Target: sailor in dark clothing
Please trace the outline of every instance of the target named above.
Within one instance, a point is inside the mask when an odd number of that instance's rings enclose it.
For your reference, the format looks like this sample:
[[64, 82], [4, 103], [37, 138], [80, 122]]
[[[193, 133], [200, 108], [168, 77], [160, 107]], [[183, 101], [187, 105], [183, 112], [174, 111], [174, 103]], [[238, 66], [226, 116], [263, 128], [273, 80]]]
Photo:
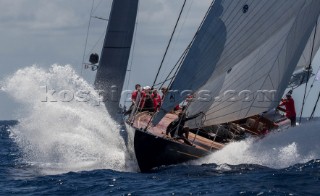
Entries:
[[144, 102], [144, 106], [142, 110], [142, 111], [155, 112], [153, 100], [151, 95], [149, 93], [147, 94], [146, 94]]
[[144, 90], [145, 94], [143, 98], [144, 102], [143, 108], [142, 111], [154, 112], [155, 111], [154, 109], [154, 105], [152, 97], [152, 92], [151, 87], [147, 86], [143, 88], [145, 89]]
[[[190, 141], [188, 140], [189, 132], [189, 127], [184, 127], [186, 122], [188, 121], [196, 118], [202, 114], [202, 112], [200, 113], [187, 118], [185, 113], [184, 112], [180, 112], [182, 113], [179, 113], [178, 118], [169, 124], [166, 130], [166, 134], [167, 136], [170, 132], [170, 136], [173, 138], [179, 139], [183, 139], [186, 144], [191, 145], [192, 145]], [[178, 129], [178, 137], [175, 137], [175, 133]]]

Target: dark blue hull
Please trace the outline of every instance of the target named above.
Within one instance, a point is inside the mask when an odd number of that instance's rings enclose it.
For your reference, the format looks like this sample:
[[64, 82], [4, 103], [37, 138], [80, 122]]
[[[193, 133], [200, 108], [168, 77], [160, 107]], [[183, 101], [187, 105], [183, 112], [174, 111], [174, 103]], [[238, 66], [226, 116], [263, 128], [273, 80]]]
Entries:
[[156, 136], [142, 130], [135, 129], [134, 140], [134, 145], [135, 155], [141, 172], [147, 172], [157, 167], [164, 165], [172, 165], [181, 163], [201, 158], [208, 155], [212, 153], [212, 151], [203, 150], [183, 143], [181, 143], [161, 137]]

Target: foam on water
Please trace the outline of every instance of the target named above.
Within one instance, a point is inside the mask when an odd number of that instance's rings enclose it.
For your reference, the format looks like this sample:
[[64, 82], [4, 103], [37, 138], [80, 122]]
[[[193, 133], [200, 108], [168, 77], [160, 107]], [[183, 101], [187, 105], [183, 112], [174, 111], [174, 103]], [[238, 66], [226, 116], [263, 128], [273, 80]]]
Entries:
[[221, 150], [216, 152], [204, 159], [196, 163], [208, 163], [236, 165], [243, 164], [256, 164], [273, 168], [278, 168], [276, 169], [285, 168], [300, 163], [304, 163], [314, 159], [320, 159], [320, 131], [319, 133], [320, 121], [315, 122], [307, 122], [299, 126], [278, 132], [272, 133], [261, 139], [255, 139], [251, 138], [240, 142], [231, 143]]
[[[54, 65], [47, 71], [36, 66], [33, 66], [18, 70], [14, 75], [6, 79], [4, 83], [4, 90], [14, 98], [23, 107], [18, 113], [19, 124], [12, 131], [12, 136], [23, 152], [25, 161], [40, 168], [42, 173], [62, 173], [72, 171], [76, 171], [100, 169], [109, 169], [122, 171], [126, 170], [125, 161], [126, 153], [124, 141], [119, 134], [119, 127], [110, 117], [103, 104], [97, 105], [99, 98], [93, 88], [85, 80], [78, 76], [70, 65], [63, 66]], [[75, 98], [78, 91], [81, 90], [90, 93], [86, 99], [80, 99], [72, 98], [71, 94], [73, 91]], [[56, 93], [52, 95], [52, 88]], [[66, 92], [67, 89], [67, 95], [59, 92]]]

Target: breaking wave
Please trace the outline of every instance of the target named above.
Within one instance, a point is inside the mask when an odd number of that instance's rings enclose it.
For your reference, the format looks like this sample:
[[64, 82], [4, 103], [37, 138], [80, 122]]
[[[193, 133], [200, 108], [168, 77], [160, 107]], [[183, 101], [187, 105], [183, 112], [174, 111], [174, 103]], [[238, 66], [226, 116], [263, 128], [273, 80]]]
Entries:
[[300, 163], [305, 163], [311, 160], [320, 159], [320, 142], [319, 144], [320, 134], [319, 129], [320, 125], [320, 121], [311, 121], [299, 126], [278, 132], [272, 133], [261, 139], [255, 139], [251, 138], [240, 142], [231, 143], [221, 150], [214, 153], [198, 162], [198, 164], [208, 163], [212, 163], [220, 165], [223, 164], [233, 165], [248, 164], [255, 164], [277, 169], [284, 168]]
[[42, 173], [62, 173], [72, 171], [78, 171], [100, 169], [109, 169], [121, 171], [128, 169], [125, 162], [126, 153], [125, 144], [119, 133], [120, 128], [110, 117], [103, 104], [99, 102], [99, 97], [91, 86], [84, 79], [77, 75], [73, 68], [69, 65], [63, 66], [57, 65], [53, 65], [47, 70], [34, 66], [18, 70], [15, 74], [5, 80], [3, 90], [13, 97], [22, 107], [18, 114], [19, 124], [12, 129], [11, 136], [22, 150], [24, 161], [41, 169]]

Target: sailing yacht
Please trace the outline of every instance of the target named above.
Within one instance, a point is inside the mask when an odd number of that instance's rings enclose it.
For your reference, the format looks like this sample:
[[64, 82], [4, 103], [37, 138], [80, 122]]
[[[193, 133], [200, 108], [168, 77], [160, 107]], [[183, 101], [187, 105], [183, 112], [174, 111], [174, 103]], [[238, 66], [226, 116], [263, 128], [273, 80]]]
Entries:
[[[176, 164], [200, 158], [208, 155], [223, 148], [228, 142], [244, 139], [247, 135], [260, 136], [264, 134], [265, 129], [271, 130], [281, 128], [291, 122], [279, 114], [276, 109], [291, 79], [293, 72], [300, 68], [306, 55], [310, 57], [304, 67], [310, 66], [315, 53], [319, 48], [319, 41], [315, 41], [320, 10], [320, 0], [240, 0], [236, 1], [226, 0], [214, 0], [210, 6], [194, 37], [176, 65], [176, 71], [171, 78], [169, 89], [158, 112], [135, 112], [124, 122], [129, 135], [133, 142], [136, 158], [141, 171], [146, 172], [162, 165]], [[109, 112], [115, 119], [119, 111], [120, 89], [123, 85], [130, 53], [138, 7], [138, 0], [117, 0], [113, 2], [103, 48], [94, 86], [103, 93], [104, 101]], [[178, 118], [178, 113], [172, 112], [175, 107], [184, 102], [187, 108], [182, 112], [191, 116], [197, 115], [199, 117], [189, 120], [186, 124], [190, 129], [190, 133], [187, 139], [192, 145], [186, 143], [184, 139], [167, 136], [166, 131], [169, 124]], [[160, 87], [153, 83], [154, 88]], [[190, 93], [183, 93], [187, 89]], [[313, 40], [310, 48], [310, 40]]]

